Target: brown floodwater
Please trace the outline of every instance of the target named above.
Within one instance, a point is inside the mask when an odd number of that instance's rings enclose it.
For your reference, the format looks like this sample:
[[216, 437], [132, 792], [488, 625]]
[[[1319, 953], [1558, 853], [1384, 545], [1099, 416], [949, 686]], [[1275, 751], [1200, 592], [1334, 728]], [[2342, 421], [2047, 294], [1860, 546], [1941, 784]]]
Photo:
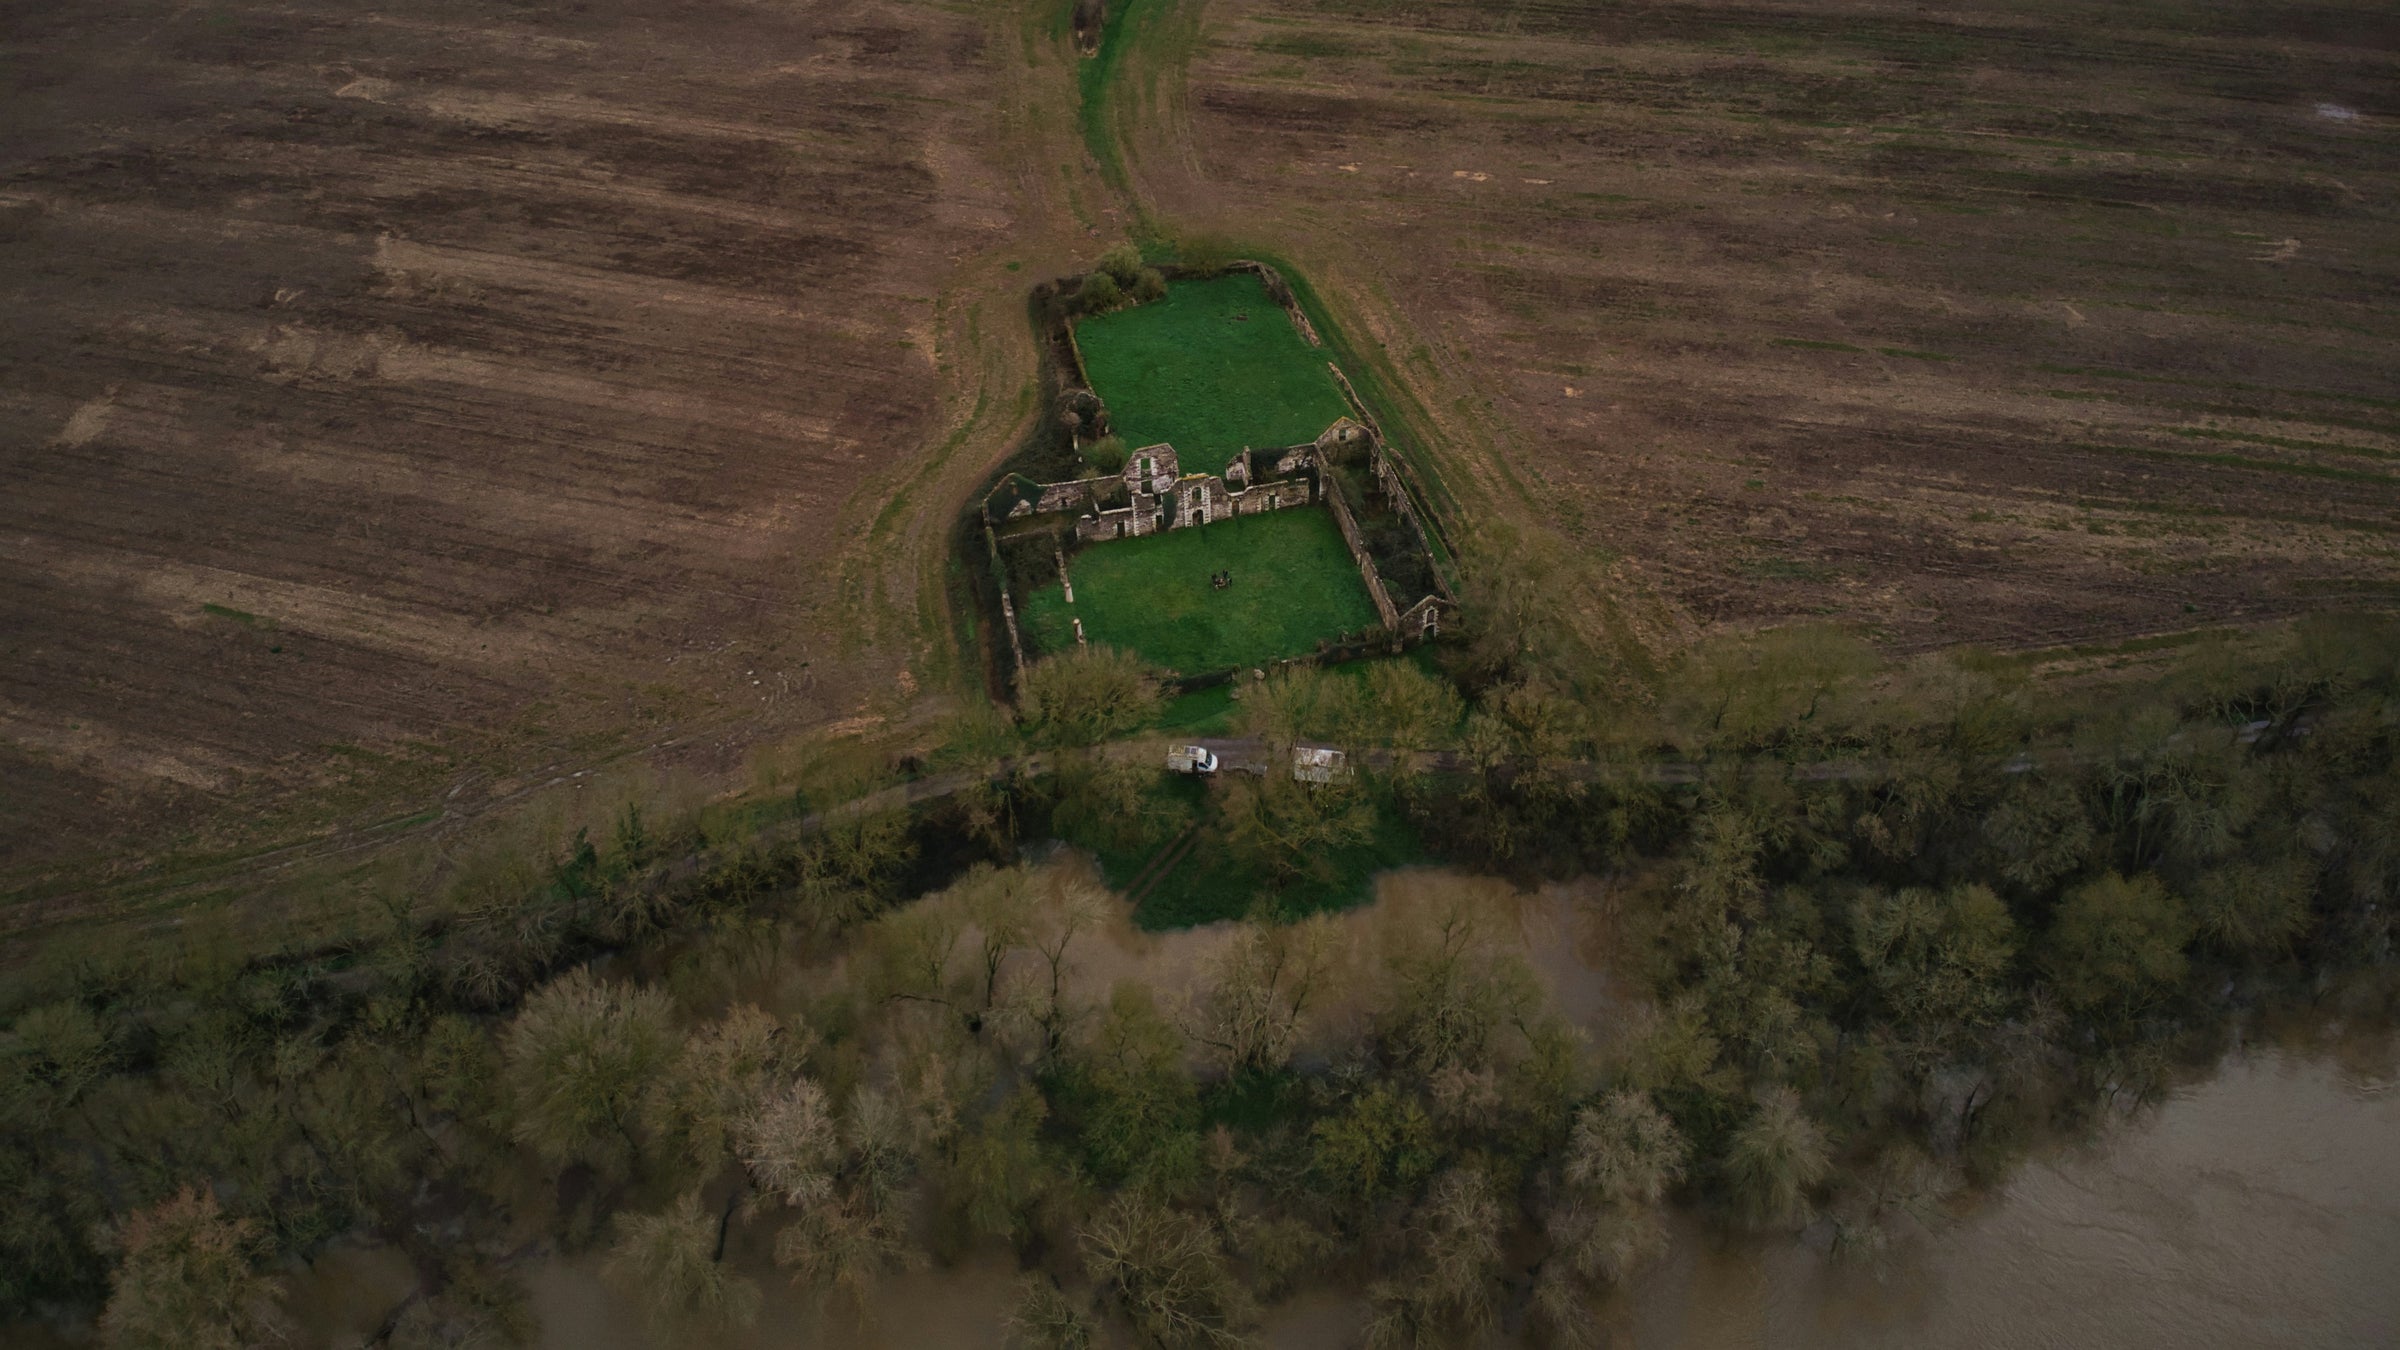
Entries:
[[2237, 1057], [2091, 1144], [2028, 1159], [2000, 1188], [1870, 1265], [1831, 1258], [1799, 1241], [1723, 1243], [1684, 1223], [1668, 1255], [1608, 1317], [1635, 1345], [1665, 1347], [2103, 1347], [2152, 1348], [2400, 1346], [2400, 1097], [2389, 1068], [2361, 1071], [2328, 1058], [2268, 1049]]
[[[2400, 1347], [2400, 1095], [2390, 1035], [2345, 1041], [2320, 1035], [2299, 1047], [2254, 1046], [2084, 1144], [2057, 1144], [2026, 1159], [2004, 1184], [1905, 1234], [1871, 1260], [1834, 1255], [1807, 1237], [1728, 1238], [1687, 1217], [1676, 1220], [1668, 1253], [1595, 1311], [1615, 1345], [1703, 1350], [1779, 1350], [1783, 1347], [2122, 1347], [2126, 1350], [2190, 1350], [2194, 1347]], [[899, 1350], [903, 1347], [999, 1347], [1015, 1269], [1000, 1256], [884, 1280], [864, 1321], [797, 1294], [765, 1260], [765, 1238], [752, 1238], [733, 1254], [767, 1294], [759, 1325], [713, 1342], [727, 1350]], [[1603, 1039], [1624, 1008], [1606, 971], [1608, 891], [1593, 881], [1518, 894], [1500, 882], [1415, 871], [1385, 878], [1376, 903], [1341, 918], [1346, 948], [1365, 960], [1391, 919], [1413, 907], [1466, 897], [1502, 918], [1566, 1013]], [[600, 1277], [598, 1257], [552, 1257], [522, 1265], [542, 1328], [539, 1350], [657, 1350], [632, 1307]], [[407, 1267], [370, 1248], [339, 1248], [294, 1282], [289, 1306], [306, 1329], [300, 1347], [354, 1348], [408, 1289]], [[1122, 926], [1093, 948], [1082, 984], [1095, 994], [1120, 977], [1152, 981], [1168, 1002], [1227, 936], [1225, 929], [1145, 936]], [[1275, 1350], [1354, 1345], [1364, 1309], [1354, 1294], [1316, 1290], [1267, 1311], [1260, 1339]], [[1328, 1007], [1316, 1036], [1332, 1042], [1353, 1029], [1358, 1008]], [[16, 1338], [0, 1327], [0, 1345], [77, 1343]]]
[[[2388, 1347], [2400, 1344], [2400, 1095], [2387, 1075], [2363, 1076], [2328, 1059], [2271, 1051], [2238, 1057], [2087, 1147], [2067, 1148], [2025, 1163], [2002, 1188], [1868, 1262], [1828, 1255], [1819, 1245], [1793, 1239], [1724, 1241], [1690, 1219], [1678, 1220], [1670, 1252], [1598, 1313], [1618, 1346], [1727, 1350], [1785, 1347], [2057, 1347], [2182, 1350], [2198, 1347]], [[890, 1278], [876, 1293], [871, 1324], [816, 1309], [762, 1270], [770, 1299], [758, 1327], [717, 1342], [729, 1350], [886, 1350], [938, 1346], [997, 1350], [1014, 1271], [1004, 1260], [978, 1260], [960, 1268]], [[629, 1306], [598, 1278], [594, 1258], [542, 1261], [529, 1275], [547, 1350], [655, 1350]], [[1275, 1350], [1354, 1345], [1364, 1309], [1355, 1296], [1319, 1290], [1268, 1311], [1260, 1339]]]

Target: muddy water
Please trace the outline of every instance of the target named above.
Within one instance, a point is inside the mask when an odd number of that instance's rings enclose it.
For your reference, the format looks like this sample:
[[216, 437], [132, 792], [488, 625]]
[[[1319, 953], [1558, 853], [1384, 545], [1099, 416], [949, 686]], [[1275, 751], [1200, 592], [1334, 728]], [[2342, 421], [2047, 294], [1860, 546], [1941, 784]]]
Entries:
[[[2389, 1077], [2364, 1078], [2329, 1061], [2269, 1052], [2234, 1060], [2096, 1145], [2029, 1161], [2001, 1191], [1899, 1245], [1873, 1264], [1832, 1257], [1802, 1240], [1725, 1242], [1684, 1220], [1668, 1255], [1599, 1313], [1617, 1345], [1715, 1350], [1791, 1347], [2116, 1347], [2143, 1350], [2262, 1346], [2385, 1347], [2400, 1344], [2400, 1094]], [[877, 1294], [871, 1324], [815, 1309], [762, 1270], [770, 1301], [757, 1329], [719, 1341], [728, 1350], [999, 1347], [1013, 1269], [998, 1260], [887, 1280]], [[631, 1309], [598, 1278], [593, 1259], [546, 1261], [530, 1273], [546, 1350], [654, 1350]], [[1260, 1331], [1273, 1350], [1354, 1345], [1363, 1310], [1354, 1297], [1318, 1291], [1274, 1309]]]
[[[1619, 1345], [1721, 1350], [1792, 1347], [2188, 1347], [2400, 1345], [2400, 1100], [2389, 1039], [2341, 1051], [2260, 1049], [2236, 1056], [2089, 1146], [2062, 1146], [2026, 1161], [2004, 1186], [1907, 1235], [1873, 1262], [1834, 1257], [1805, 1239], [1728, 1240], [1680, 1220], [1669, 1253], [1596, 1313]], [[1000, 1258], [886, 1280], [863, 1321], [796, 1296], [757, 1250], [737, 1254], [768, 1295], [758, 1327], [717, 1341], [728, 1350], [893, 1350], [898, 1347], [998, 1347], [1014, 1269]], [[1463, 894], [1505, 920], [1566, 1013], [1604, 1039], [1620, 1011], [1601, 959], [1607, 948], [1607, 891], [1593, 882], [1518, 895], [1499, 883], [1422, 871], [1386, 878], [1376, 904], [1341, 918], [1346, 948], [1366, 960], [1393, 914]], [[548, 1350], [653, 1350], [633, 1310], [599, 1278], [595, 1257], [540, 1260], [525, 1271]], [[1092, 950], [1079, 984], [1095, 995], [1119, 977], [1152, 981], [1168, 1002], [1227, 936], [1221, 929], [1151, 937], [1120, 928]], [[330, 1272], [344, 1287], [294, 1290], [316, 1333], [301, 1344], [350, 1347], [390, 1302], [360, 1310], [389, 1272], [354, 1254]], [[1276, 1350], [1354, 1345], [1363, 1310], [1354, 1296], [1318, 1291], [1271, 1310], [1260, 1334]], [[1318, 1035], [1337, 1040], [1360, 1010], [1329, 1007]]]
[[1830, 1259], [1802, 1243], [1717, 1244], [1687, 1225], [1670, 1254], [1609, 1317], [1636, 1345], [1698, 1347], [2392, 1346], [2400, 1344], [2400, 1095], [2388, 1070], [2363, 1074], [2326, 1060], [2270, 1051], [2236, 1059], [2093, 1146], [2030, 1160], [1996, 1193], [1889, 1254], [1879, 1268]]

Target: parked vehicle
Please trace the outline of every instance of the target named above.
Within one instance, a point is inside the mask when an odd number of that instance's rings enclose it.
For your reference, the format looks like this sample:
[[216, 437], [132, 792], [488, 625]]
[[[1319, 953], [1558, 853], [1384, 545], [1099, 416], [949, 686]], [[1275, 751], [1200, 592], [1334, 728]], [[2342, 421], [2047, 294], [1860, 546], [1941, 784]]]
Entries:
[[1218, 757], [1206, 748], [1198, 745], [1171, 745], [1167, 752], [1167, 768], [1173, 772], [1200, 775], [1214, 774], [1218, 771], [1219, 765]]
[[1324, 784], [1348, 777], [1351, 771], [1346, 763], [1346, 753], [1338, 749], [1296, 746], [1293, 751], [1293, 776], [1297, 781]]

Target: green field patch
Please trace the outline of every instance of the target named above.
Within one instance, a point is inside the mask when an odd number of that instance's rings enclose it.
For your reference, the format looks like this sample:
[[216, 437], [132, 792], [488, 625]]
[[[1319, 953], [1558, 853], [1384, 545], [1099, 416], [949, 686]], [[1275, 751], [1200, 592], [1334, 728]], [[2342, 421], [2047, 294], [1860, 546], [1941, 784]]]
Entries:
[[1235, 687], [1232, 683], [1218, 683], [1176, 697], [1168, 701], [1160, 713], [1150, 724], [1153, 728], [1173, 734], [1191, 737], [1210, 737], [1230, 734], [1238, 703], [1234, 697]]
[[[1021, 619], [1025, 633], [1042, 652], [1059, 652], [1074, 646], [1073, 619], [1081, 618], [1087, 639], [1131, 650], [1157, 666], [1188, 675], [1308, 654], [1321, 642], [1374, 627], [1379, 618], [1329, 511], [1307, 508], [1280, 511], [1097, 545], [1075, 555], [1068, 564], [1076, 599], [1069, 605], [1058, 585], [1045, 586], [1023, 600]], [[1217, 590], [1210, 577], [1229, 570], [1232, 584]]]
[[1864, 349], [1855, 345], [1839, 342], [1793, 338], [1772, 338], [1773, 345], [1806, 350], [1834, 351], [1852, 353], [1863, 353]]
[[258, 616], [249, 612], [211, 602], [201, 606], [204, 613], [215, 617], [227, 619], [248, 626], [256, 626], [261, 622]]
[[1389, 791], [1374, 791], [1375, 825], [1365, 839], [1321, 856], [1322, 869], [1312, 876], [1276, 878], [1256, 873], [1230, 858], [1224, 846], [1216, 783], [1169, 774], [1150, 790], [1154, 796], [1179, 803], [1193, 825], [1171, 837], [1119, 848], [1063, 830], [1065, 841], [1092, 851], [1106, 883], [1135, 900], [1134, 921], [1146, 931], [1167, 931], [1247, 916], [1286, 921], [1319, 912], [1345, 909], [1371, 900], [1377, 875], [1426, 861], [1424, 844]]
[[1257, 276], [1246, 271], [1208, 280], [1173, 283], [1162, 300], [1081, 320], [1075, 336], [1094, 392], [1106, 403], [1114, 431], [1132, 448], [1163, 442], [1174, 444], [1186, 471], [1218, 472], [1244, 448], [1273, 448], [1310, 442], [1350, 409], [1326, 368], [1327, 353], [1309, 346]]

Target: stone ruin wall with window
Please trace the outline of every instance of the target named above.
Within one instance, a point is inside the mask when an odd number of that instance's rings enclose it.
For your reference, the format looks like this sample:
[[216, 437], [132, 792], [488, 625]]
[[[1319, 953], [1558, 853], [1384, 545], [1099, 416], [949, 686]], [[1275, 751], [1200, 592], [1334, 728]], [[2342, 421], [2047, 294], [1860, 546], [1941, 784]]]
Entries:
[[1317, 469], [1320, 456], [1337, 446], [1365, 439], [1366, 429], [1344, 418], [1313, 442], [1269, 451], [1243, 451], [1222, 474], [1183, 474], [1175, 448], [1163, 443], [1131, 451], [1121, 474], [1042, 484], [1007, 478], [985, 499], [985, 520], [996, 526], [1037, 516], [1072, 515], [1075, 538], [1085, 543], [1135, 537], [1274, 510], [1308, 505], [1317, 500]]

